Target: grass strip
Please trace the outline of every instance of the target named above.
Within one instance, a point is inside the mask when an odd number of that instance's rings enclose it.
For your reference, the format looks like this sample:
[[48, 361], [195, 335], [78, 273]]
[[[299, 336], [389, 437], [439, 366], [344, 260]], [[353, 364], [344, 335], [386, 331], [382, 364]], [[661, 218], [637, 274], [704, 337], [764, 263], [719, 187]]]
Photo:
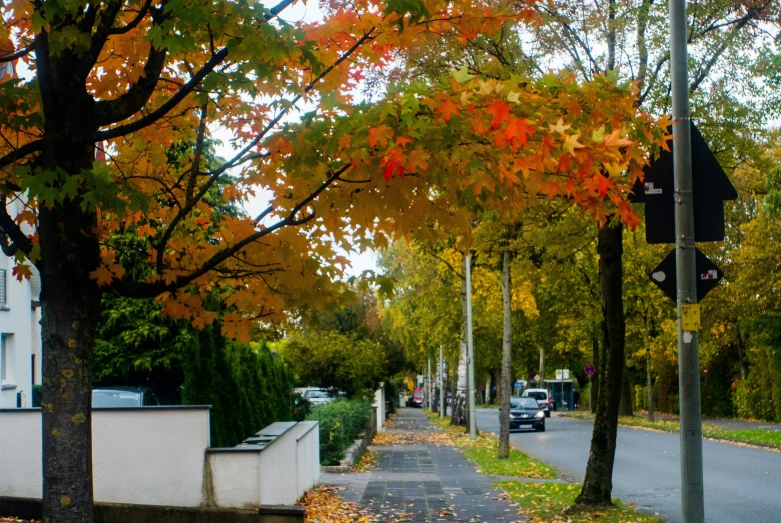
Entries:
[[463, 455], [476, 465], [482, 474], [490, 476], [507, 476], [540, 479], [556, 478], [557, 474], [554, 468], [515, 449], [511, 449], [509, 459], [497, 459], [498, 439], [493, 433], [479, 432], [476, 440], [472, 441], [464, 428], [450, 425], [450, 417], [440, 420], [437, 413], [427, 412], [428, 417], [450, 437], [455, 445], [462, 448]]
[[[781, 447], [781, 432], [758, 429], [725, 429], [712, 424], [703, 424], [703, 437], [725, 440], [734, 442]], [[671, 432], [679, 432], [679, 421], [662, 419], [653, 422], [641, 417], [620, 416], [618, 425]], [[586, 412], [561, 413], [562, 417], [581, 419], [593, 419], [593, 414]]]
[[538, 523], [558, 522], [583, 523], [665, 523], [659, 517], [638, 511], [631, 505], [627, 506], [614, 499], [612, 507], [584, 508], [579, 511], [563, 512], [571, 507], [581, 488], [577, 485], [549, 483], [524, 483], [512, 481], [507, 481], [494, 484], [509, 494], [510, 499], [518, 504], [523, 514], [531, 521]]

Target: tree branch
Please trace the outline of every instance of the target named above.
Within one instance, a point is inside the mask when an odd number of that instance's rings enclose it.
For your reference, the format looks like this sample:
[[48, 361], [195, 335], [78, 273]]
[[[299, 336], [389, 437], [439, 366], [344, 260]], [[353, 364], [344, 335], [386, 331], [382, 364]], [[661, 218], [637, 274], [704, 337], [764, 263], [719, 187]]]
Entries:
[[102, 127], [124, 120], [131, 117], [143, 108], [153, 93], [166, 62], [167, 53], [166, 49], [159, 50], [151, 46], [144, 69], [144, 73], [134, 85], [124, 94], [115, 99], [97, 102], [95, 105], [97, 124]]
[[24, 254], [29, 256], [32, 249], [32, 242], [11, 217], [7, 210], [5, 196], [0, 196], [0, 231], [12, 241], [10, 245], [3, 241], [2, 244], [2, 249], [5, 254], [9, 256], [13, 256], [17, 250], [21, 250]]
[[10, 62], [18, 59], [28, 54], [35, 47], [32, 43], [9, 55], [0, 55], [0, 63]]
[[291, 209], [287, 216], [268, 227], [254, 233], [215, 254], [200, 267], [194, 270], [190, 274], [181, 276], [171, 283], [166, 283], [162, 281], [158, 281], [151, 283], [136, 283], [121, 281], [115, 281], [111, 288], [123, 296], [134, 298], [154, 297], [164, 292], [171, 292], [184, 287], [215, 268], [250, 244], [283, 227], [304, 225], [315, 217], [315, 211], [301, 218], [295, 219], [298, 212], [310, 203], [338, 179], [340, 175], [352, 166], [346, 165], [335, 172], [315, 190]]
[[135, 18], [125, 26], [110, 29], [107, 34], [110, 35], [121, 35], [126, 33], [130, 31], [139, 25], [148, 12], [153, 0], [146, 0], [144, 4]]
[[4, 156], [0, 157], [0, 169], [1, 169], [9, 165], [18, 160], [19, 160], [32, 153], [42, 150], [44, 143], [44, 139], [40, 139], [28, 143], [18, 148]]

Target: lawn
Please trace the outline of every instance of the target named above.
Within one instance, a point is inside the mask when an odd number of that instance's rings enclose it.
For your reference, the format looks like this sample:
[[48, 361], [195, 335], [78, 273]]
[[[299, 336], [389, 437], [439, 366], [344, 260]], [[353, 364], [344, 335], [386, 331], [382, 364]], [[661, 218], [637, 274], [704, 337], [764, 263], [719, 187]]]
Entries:
[[480, 431], [476, 440], [472, 441], [463, 427], [451, 426], [449, 416], [440, 421], [438, 414], [427, 412], [430, 419], [450, 437], [455, 445], [461, 447], [464, 455], [477, 466], [483, 474], [491, 476], [507, 476], [539, 479], [544, 478], [556, 478], [557, 474], [554, 468], [541, 461], [531, 457], [518, 450], [512, 449], [508, 459], [497, 459], [498, 439], [494, 434]]
[[581, 523], [665, 523], [661, 518], [635, 510], [632, 506], [626, 506], [615, 500], [613, 506], [586, 510], [564, 514], [565, 509], [571, 507], [581, 487], [576, 485], [549, 483], [524, 483], [512, 481], [505, 481], [495, 485], [508, 493], [511, 499], [519, 505], [523, 514], [531, 521], [538, 523], [560, 522]]
[[557, 478], [556, 470], [543, 462], [530, 457], [522, 452], [511, 448], [509, 458], [500, 460], [497, 456], [497, 448], [482, 448], [468, 447], [463, 449], [463, 454], [471, 461], [477, 465], [481, 473], [491, 476], [508, 476], [530, 478]]
[[[765, 445], [781, 447], [781, 432], [758, 429], [725, 429], [712, 424], [703, 424], [703, 437], [743, 443]], [[675, 420], [668, 420], [664, 419], [651, 422], [645, 418], [639, 417], [620, 416], [619, 425], [669, 432], [679, 432], [679, 422]], [[586, 412], [565, 413], [561, 416], [581, 419], [593, 419], [593, 414]]]

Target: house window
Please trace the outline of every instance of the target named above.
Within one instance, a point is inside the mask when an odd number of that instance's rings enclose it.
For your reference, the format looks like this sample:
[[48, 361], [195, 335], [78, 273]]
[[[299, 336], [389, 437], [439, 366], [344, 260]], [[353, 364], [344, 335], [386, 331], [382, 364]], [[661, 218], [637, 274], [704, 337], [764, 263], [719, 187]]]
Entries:
[[0, 388], [6, 389], [15, 388], [13, 372], [14, 366], [13, 341], [12, 334], [2, 334], [0, 337]]
[[7, 271], [4, 269], [0, 269], [0, 307], [5, 306], [7, 302]]

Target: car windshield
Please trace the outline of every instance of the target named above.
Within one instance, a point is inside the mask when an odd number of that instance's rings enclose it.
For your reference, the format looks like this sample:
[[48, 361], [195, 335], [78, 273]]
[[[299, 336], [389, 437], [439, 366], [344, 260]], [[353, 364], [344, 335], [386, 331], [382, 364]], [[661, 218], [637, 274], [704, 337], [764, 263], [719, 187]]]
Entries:
[[125, 391], [103, 390], [95, 390], [92, 394], [92, 408], [124, 407], [137, 407], [142, 405], [140, 393]]
[[530, 398], [534, 398], [536, 400], [547, 400], [547, 393], [540, 391], [528, 391], [525, 395]]
[[511, 398], [511, 409], [538, 409], [539, 405], [535, 399], [530, 397], [525, 398]]
[[414, 393], [414, 397], [417, 398], [422, 398], [423, 396], [423, 392], [421, 391], [415, 391]]
[[329, 392], [325, 391], [317, 390], [310, 390], [305, 393], [304, 397], [308, 399], [319, 398], [331, 398], [332, 396]]

